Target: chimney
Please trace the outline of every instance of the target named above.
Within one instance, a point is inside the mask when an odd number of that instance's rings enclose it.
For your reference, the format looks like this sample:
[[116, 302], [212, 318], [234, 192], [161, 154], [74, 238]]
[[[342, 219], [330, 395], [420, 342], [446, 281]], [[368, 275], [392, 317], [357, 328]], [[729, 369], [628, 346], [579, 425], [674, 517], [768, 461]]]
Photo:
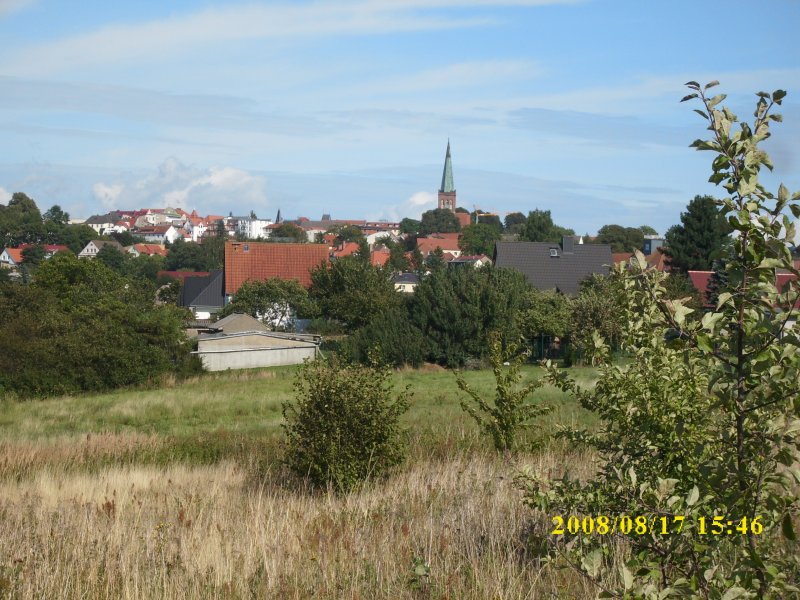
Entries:
[[573, 248], [574, 244], [574, 236], [562, 236], [562, 250], [564, 254], [573, 254], [574, 252]]

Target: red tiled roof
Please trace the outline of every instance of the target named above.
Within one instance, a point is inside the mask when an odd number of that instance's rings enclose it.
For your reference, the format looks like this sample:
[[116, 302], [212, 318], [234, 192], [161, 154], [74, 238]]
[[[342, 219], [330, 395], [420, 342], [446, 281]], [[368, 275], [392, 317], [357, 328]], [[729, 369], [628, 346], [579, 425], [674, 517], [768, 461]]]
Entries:
[[618, 253], [612, 253], [612, 260], [614, 264], [621, 262], [627, 263], [633, 255], [633, 253], [627, 252], [620, 252]]
[[207, 276], [211, 273], [207, 272], [177, 271], [162, 271], [157, 271], [157, 278], [166, 277], [170, 277], [176, 279], [184, 280], [188, 277], [194, 277]]
[[460, 250], [458, 243], [460, 233], [436, 233], [426, 237], [421, 237], [417, 239], [417, 246], [421, 253], [425, 256], [439, 248], [446, 252], [451, 251], [459, 252]]
[[384, 249], [382, 250], [376, 250], [371, 253], [370, 258], [371, 264], [374, 266], [378, 266], [382, 267], [387, 263], [390, 257], [390, 252]]
[[141, 244], [134, 244], [134, 249], [141, 254], [154, 255], [167, 256], [168, 252], [166, 248], [163, 245], [155, 244], [139, 243]]
[[659, 271], [669, 271], [669, 266], [667, 261], [668, 257], [660, 247], [656, 251], [645, 257], [647, 264]]
[[700, 293], [703, 300], [704, 306], [709, 307], [708, 298], [708, 289], [709, 283], [713, 274], [713, 271], [692, 271], [688, 271], [688, 275], [693, 285]]
[[5, 248], [6, 252], [17, 265], [21, 264], [23, 261], [22, 251], [28, 246], [24, 245], [16, 248]]
[[359, 244], [355, 242], [346, 242], [334, 250], [332, 254], [335, 258], [340, 258], [352, 255], [359, 250]]
[[234, 294], [245, 281], [252, 280], [259, 281], [273, 278], [296, 279], [307, 288], [311, 285], [310, 270], [320, 264], [328, 262], [328, 246], [323, 244], [297, 244], [242, 242], [230, 242], [225, 243], [225, 294]]

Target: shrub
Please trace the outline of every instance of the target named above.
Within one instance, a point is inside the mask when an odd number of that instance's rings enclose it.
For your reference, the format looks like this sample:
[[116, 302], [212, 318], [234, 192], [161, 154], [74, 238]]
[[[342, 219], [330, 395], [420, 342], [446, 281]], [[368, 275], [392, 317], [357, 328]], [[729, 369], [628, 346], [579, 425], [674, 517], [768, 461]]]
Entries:
[[296, 403], [284, 403], [283, 408], [286, 448], [285, 463], [297, 475], [307, 478], [315, 486], [331, 485], [339, 492], [348, 491], [368, 478], [382, 475], [390, 468], [403, 460], [406, 446], [404, 432], [400, 429], [399, 418], [409, 407], [409, 395], [407, 391], [394, 395], [388, 368], [343, 364], [335, 360], [325, 361], [306, 362], [295, 379]]
[[[580, 389], [566, 373], [549, 365], [549, 377], [560, 389], [574, 393], [583, 405], [602, 417], [598, 431], [573, 433], [569, 436], [596, 448], [600, 461], [600, 471], [587, 481], [527, 479], [527, 501], [552, 517], [578, 517], [580, 525], [573, 539], [549, 535], [553, 550], [602, 590], [601, 597], [659, 598], [674, 597], [723, 598], [789, 598], [799, 594], [800, 560], [794, 528], [800, 509], [798, 493], [800, 454], [800, 387], [800, 337], [785, 327], [800, 296], [797, 283], [799, 275], [786, 243], [794, 238], [794, 225], [785, 212], [800, 216], [799, 192], [791, 196], [782, 184], [775, 196], [757, 182], [761, 164], [771, 168], [769, 158], [757, 145], [769, 136], [769, 123], [780, 119], [769, 111], [786, 93], [759, 93], [753, 126], [739, 122], [729, 109], [718, 106], [725, 96], [705, 97], [705, 89], [692, 81], [690, 99], [700, 98], [713, 139], [695, 141], [695, 148], [715, 152], [710, 181], [722, 185], [732, 195], [718, 203], [729, 223], [737, 232], [726, 265], [727, 283], [722, 284], [715, 309], [694, 321], [684, 300], [667, 300], [663, 274], [646, 270], [645, 258], [637, 252], [638, 269], [622, 280], [626, 298], [622, 344], [634, 360], [623, 365], [610, 365], [607, 343], [595, 332], [592, 348], [603, 364], [594, 390]], [[611, 554], [620, 550], [610, 531], [624, 532], [630, 553], [612, 566]], [[793, 274], [794, 280], [789, 290], [777, 289], [778, 270]], [[593, 519], [595, 535], [582, 534], [585, 517]], [[637, 530], [625, 532], [622, 517], [637, 522]]]
[[410, 322], [407, 311], [404, 306], [387, 312], [379, 316], [368, 325], [350, 336], [345, 343], [343, 349], [347, 356], [353, 360], [365, 364], [375, 357], [380, 363], [397, 367], [407, 366], [419, 367], [425, 359], [425, 339], [420, 330]]
[[461, 406], [493, 440], [496, 450], [501, 451], [510, 451], [516, 448], [518, 430], [529, 425], [530, 420], [547, 412], [547, 408], [537, 404], [524, 403], [529, 395], [544, 383], [540, 378], [517, 388], [521, 380], [520, 367], [530, 352], [519, 352], [517, 344], [510, 344], [505, 350], [500, 336], [495, 333], [490, 336], [489, 345], [489, 356], [496, 384], [496, 394], [493, 403], [486, 401], [458, 374], [456, 379], [458, 387], [469, 395], [474, 405], [462, 398]]

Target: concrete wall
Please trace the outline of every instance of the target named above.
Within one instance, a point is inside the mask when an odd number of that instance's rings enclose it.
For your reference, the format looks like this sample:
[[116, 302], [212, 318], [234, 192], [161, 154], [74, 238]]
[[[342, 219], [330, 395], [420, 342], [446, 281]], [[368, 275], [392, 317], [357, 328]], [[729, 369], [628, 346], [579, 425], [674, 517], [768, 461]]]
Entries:
[[303, 346], [248, 349], [233, 349], [227, 348], [214, 351], [201, 348], [197, 353], [200, 357], [205, 369], [212, 371], [218, 371], [230, 369], [242, 369], [284, 365], [301, 364], [305, 358], [313, 359], [316, 355], [317, 347], [307, 344]]

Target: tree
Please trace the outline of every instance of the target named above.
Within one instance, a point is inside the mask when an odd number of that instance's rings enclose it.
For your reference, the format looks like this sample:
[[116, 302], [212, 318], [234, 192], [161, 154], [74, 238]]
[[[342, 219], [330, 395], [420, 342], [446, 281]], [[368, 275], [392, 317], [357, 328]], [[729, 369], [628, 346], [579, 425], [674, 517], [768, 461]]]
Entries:
[[298, 373], [295, 382], [296, 403], [285, 402], [282, 406], [286, 444], [285, 462], [294, 473], [318, 487], [330, 485], [338, 492], [349, 491], [370, 477], [380, 477], [404, 459], [407, 442], [399, 420], [409, 407], [409, 395], [407, 391], [395, 394], [392, 389], [390, 369], [382, 367], [345, 365], [335, 361], [318, 360], [305, 363]]
[[650, 235], [657, 236], [658, 232], [652, 227], [647, 225], [642, 225], [638, 228], [643, 234], [644, 235]]
[[69, 220], [69, 214], [62, 210], [58, 204], [54, 205], [44, 213], [43, 218], [46, 221], [51, 221], [58, 224], [63, 225], [68, 224]]
[[178, 238], [174, 243], [169, 246], [169, 250], [164, 265], [165, 270], [172, 271], [184, 270], [204, 272], [208, 270], [206, 257], [202, 247], [198, 244], [193, 242], [186, 242], [182, 238]]
[[664, 250], [668, 257], [671, 268], [686, 273], [690, 270], [710, 270], [714, 259], [720, 255], [729, 241], [729, 235], [731, 228], [714, 197], [697, 195], [689, 204], [686, 212], [681, 214], [681, 224], [670, 227], [665, 236], [666, 244]]
[[419, 228], [419, 234], [425, 236], [435, 233], [452, 233], [460, 231], [460, 224], [457, 218], [453, 212], [447, 209], [437, 209], [439, 208], [423, 212]]
[[505, 339], [516, 339], [519, 335], [519, 315], [530, 287], [523, 275], [516, 270], [489, 267], [478, 269], [457, 269], [445, 268], [433, 271], [420, 282], [410, 302], [409, 310], [412, 321], [428, 341], [427, 357], [429, 361], [452, 367], [462, 366], [469, 358], [482, 358], [487, 351], [489, 332], [497, 331]]
[[15, 192], [6, 206], [0, 205], [0, 244], [4, 247], [14, 247], [24, 244], [39, 244], [45, 241], [45, 229], [40, 212], [34, 200], [23, 193]]
[[527, 241], [536, 242], [560, 242], [563, 236], [568, 235], [574, 235], [573, 229], [567, 229], [554, 224], [549, 210], [547, 211], [537, 209], [528, 213], [524, 228], [520, 234], [521, 238]]
[[401, 234], [411, 235], [415, 235], [419, 233], [420, 225], [420, 221], [413, 219], [409, 218], [405, 218], [401, 220], [399, 230]]
[[527, 220], [526, 216], [520, 212], [513, 212], [507, 214], [504, 220], [505, 230], [510, 233], [519, 234], [523, 229]]
[[105, 245], [100, 250], [95, 257], [95, 259], [100, 261], [113, 271], [119, 274], [127, 274], [127, 264], [132, 257], [126, 252], [120, 250], [113, 246]]
[[479, 224], [485, 224], [490, 226], [497, 230], [498, 234], [502, 234], [503, 230], [503, 224], [498, 215], [494, 214], [486, 213], [480, 210], [476, 210], [472, 215], [471, 222]]
[[346, 242], [359, 242], [365, 238], [363, 231], [358, 226], [347, 224], [337, 224], [330, 228], [326, 233], [333, 234], [336, 236], [336, 243], [339, 244]]
[[456, 380], [459, 389], [467, 394], [472, 403], [463, 398], [460, 402], [462, 409], [472, 417], [483, 431], [492, 437], [496, 451], [509, 452], [517, 449], [519, 431], [531, 425], [531, 420], [548, 412], [548, 408], [539, 404], [526, 403], [527, 398], [545, 382], [539, 377], [519, 387], [523, 375], [518, 371], [530, 352], [520, 351], [518, 344], [510, 343], [504, 348], [503, 339], [496, 333], [489, 335], [489, 358], [495, 380], [495, 396], [492, 402], [485, 400], [480, 392], [469, 385], [461, 373], [457, 373]]
[[725, 268], [729, 280], [721, 289], [716, 307], [697, 321], [685, 318], [692, 312], [682, 301], [664, 299], [664, 274], [649, 270], [642, 254], [637, 255], [637, 268], [626, 277], [621, 265], [617, 268], [626, 290], [624, 345], [635, 360], [611, 366], [607, 344], [597, 335], [592, 346], [602, 365], [595, 389], [584, 389], [563, 372], [549, 365], [548, 378], [601, 417], [598, 429], [569, 436], [593, 446], [600, 459], [599, 473], [583, 482], [566, 478], [545, 484], [529, 478], [528, 501], [549, 514], [615, 516], [605, 522], [595, 518], [596, 531], [624, 522], [619, 515], [654, 515], [656, 527], [640, 526], [639, 534], [625, 538], [631, 554], [612, 574], [606, 573], [608, 537], [584, 537], [561, 555], [609, 597], [796, 598], [799, 569], [795, 524], [800, 513], [796, 469], [800, 456], [800, 336], [785, 327], [800, 296], [797, 282], [784, 292], [775, 286], [779, 269], [800, 278], [786, 243], [794, 237], [795, 225], [786, 213], [800, 218], [800, 193], [791, 194], [782, 184], [775, 195], [758, 182], [760, 167], [773, 165], [758, 144], [769, 136], [770, 122], [781, 122], [771, 109], [782, 102], [785, 92], [759, 93], [753, 124], [743, 123], [722, 103], [725, 94], [708, 97], [705, 92], [718, 82], [702, 86], [690, 81], [691, 92], [684, 100], [698, 100], [711, 137], [694, 141], [693, 148], [714, 153], [710, 181], [721, 186], [731, 195], [715, 204], [737, 234], [732, 241]]
[[599, 336], [613, 349], [618, 349], [624, 325], [623, 308], [625, 303], [623, 282], [620, 277], [612, 273], [610, 276], [593, 275], [582, 282], [580, 292], [571, 302], [572, 313], [571, 320], [572, 332], [571, 339], [574, 349], [590, 357], [595, 338]]
[[642, 249], [644, 242], [644, 235], [641, 229], [637, 228], [625, 227], [614, 224], [602, 226], [598, 232], [596, 242], [611, 245], [612, 252], [632, 252]]
[[527, 294], [520, 314], [519, 323], [523, 336], [529, 340], [533, 340], [540, 335], [563, 338], [569, 335], [572, 330], [572, 321], [573, 311], [571, 299], [563, 294], [553, 290], [541, 291], [531, 287]]
[[308, 242], [308, 237], [305, 231], [294, 223], [284, 222], [271, 231], [269, 241], [287, 241], [295, 243], [304, 243]]
[[390, 271], [372, 266], [368, 260], [362, 260], [355, 256], [349, 256], [339, 259], [330, 264], [322, 264], [311, 270], [312, 285], [309, 296], [318, 304], [321, 313], [324, 317], [337, 320], [350, 330], [354, 330], [369, 323], [378, 315], [399, 304], [400, 296], [395, 290]]
[[501, 235], [497, 228], [491, 225], [483, 223], [478, 223], [465, 227], [459, 240], [459, 246], [464, 253], [470, 255], [482, 254], [489, 255], [493, 255], [495, 243], [500, 239]]
[[116, 232], [117, 231], [110, 233], [110, 237], [119, 243], [121, 246], [126, 247], [141, 243], [144, 243], [144, 239], [140, 237], [135, 236], [128, 231]]
[[377, 315], [374, 320], [348, 337], [343, 347], [344, 354], [351, 359], [362, 364], [369, 364], [373, 360], [386, 365], [397, 367], [410, 366], [416, 368], [422, 364], [426, 357], [425, 352], [426, 342], [421, 331], [412, 323], [406, 305], [400, 305], [384, 313]]
[[39, 266], [30, 285], [5, 286], [0, 294], [0, 390], [28, 397], [95, 391], [143, 383], [168, 372], [186, 368], [191, 364], [190, 347], [183, 331], [184, 311], [173, 307], [153, 305], [153, 286], [127, 280], [113, 272], [100, 261], [85, 261], [67, 253], [59, 253]]
[[46, 252], [45, 248], [40, 245], [33, 245], [22, 250], [23, 264], [30, 267], [37, 267], [41, 262], [45, 260]]
[[274, 278], [261, 281], [248, 281], [241, 285], [230, 303], [221, 311], [220, 316], [224, 316], [234, 313], [244, 313], [259, 319], [274, 330], [290, 330], [294, 328], [294, 322], [296, 318], [310, 318], [316, 315], [316, 307], [309, 297], [308, 292], [298, 281]]

